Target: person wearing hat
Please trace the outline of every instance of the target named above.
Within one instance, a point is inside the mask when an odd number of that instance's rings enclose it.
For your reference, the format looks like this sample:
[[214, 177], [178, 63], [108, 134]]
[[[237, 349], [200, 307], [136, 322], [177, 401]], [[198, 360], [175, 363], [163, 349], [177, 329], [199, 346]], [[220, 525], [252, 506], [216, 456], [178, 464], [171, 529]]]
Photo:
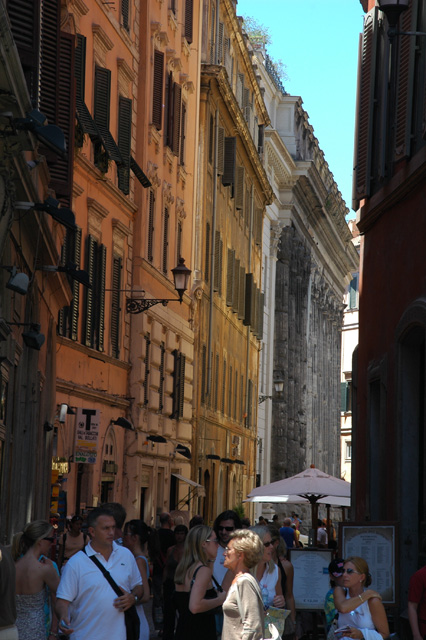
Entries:
[[63, 533], [59, 538], [58, 557], [58, 565], [60, 570], [72, 556], [85, 547], [87, 543], [87, 534], [81, 532], [83, 522], [83, 518], [79, 515], [75, 515], [69, 520], [68, 531]]

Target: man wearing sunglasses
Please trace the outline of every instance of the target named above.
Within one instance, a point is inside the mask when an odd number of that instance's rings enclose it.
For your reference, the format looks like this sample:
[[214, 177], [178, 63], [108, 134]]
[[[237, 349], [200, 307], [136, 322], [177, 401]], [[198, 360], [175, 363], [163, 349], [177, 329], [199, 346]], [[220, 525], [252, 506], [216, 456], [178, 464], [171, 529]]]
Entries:
[[237, 529], [241, 529], [241, 522], [237, 513], [232, 510], [227, 510], [218, 515], [214, 523], [213, 528], [219, 541], [219, 545], [217, 554], [213, 569], [213, 575], [220, 585], [221, 585], [227, 570], [224, 566], [225, 555], [225, 549], [230, 539], [231, 533]]

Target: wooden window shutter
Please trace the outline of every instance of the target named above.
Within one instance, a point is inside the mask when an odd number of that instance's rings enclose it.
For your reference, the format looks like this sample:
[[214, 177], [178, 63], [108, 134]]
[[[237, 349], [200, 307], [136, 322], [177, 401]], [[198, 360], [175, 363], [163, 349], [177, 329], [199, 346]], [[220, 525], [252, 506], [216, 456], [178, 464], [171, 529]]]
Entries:
[[244, 167], [238, 166], [236, 167], [235, 190], [235, 205], [237, 210], [244, 210], [244, 203], [245, 181], [245, 171]]
[[209, 130], [209, 142], [208, 153], [209, 161], [210, 165], [213, 161], [214, 141], [214, 122], [213, 117], [214, 116], [210, 115]]
[[243, 266], [240, 266], [239, 290], [238, 311], [238, 318], [243, 320], [245, 316], [246, 294], [246, 276], [245, 271]]
[[210, 64], [214, 64], [215, 62], [214, 58], [215, 56], [215, 40], [214, 36], [215, 32], [215, 6], [212, 2], [211, 8], [210, 23]]
[[364, 31], [361, 42], [358, 95], [358, 103], [357, 126], [355, 145], [355, 164], [354, 199], [357, 203], [362, 198], [369, 197], [370, 191], [373, 123], [374, 109], [375, 64], [376, 56], [377, 24], [377, 15], [378, 11], [377, 6], [365, 16]]
[[129, 0], [121, 0], [121, 22], [123, 27], [128, 31], [130, 30], [129, 11], [130, 9], [129, 4]]
[[[395, 161], [410, 155], [412, 122], [412, 112], [413, 90], [414, 74], [409, 71], [415, 67], [416, 43], [414, 37], [399, 37], [398, 82], [397, 89], [395, 119]], [[409, 4], [408, 10], [403, 13], [401, 17], [401, 31], [407, 32], [416, 30], [416, 24], [412, 24], [413, 16], [417, 14], [417, 3], [415, 0]]]
[[148, 261], [153, 262], [153, 245], [154, 235], [155, 213], [155, 195], [152, 189], [149, 192], [149, 201], [148, 224], [147, 243], [147, 247]]
[[252, 426], [253, 414], [253, 381], [249, 379], [248, 383], [248, 387], [247, 408], [247, 428], [251, 428]]
[[150, 362], [150, 345], [151, 343], [150, 338], [150, 334], [146, 334], [144, 337], [145, 341], [145, 354], [144, 363], [145, 367], [144, 376], [144, 405], [147, 406], [149, 401], [149, 384]]
[[214, 249], [215, 253], [214, 282], [214, 290], [220, 294], [222, 293], [222, 285], [221, 287], [222, 279], [222, 264], [223, 242], [221, 239], [220, 231], [216, 229], [215, 236], [215, 245]]
[[350, 284], [349, 289], [349, 307], [350, 309], [354, 309], [358, 307], [358, 274], [353, 277], [353, 278]]
[[236, 420], [237, 414], [237, 408], [238, 388], [238, 373], [239, 372], [235, 371], [235, 376], [234, 391], [234, 395], [233, 414], [233, 419]]
[[94, 119], [102, 137], [102, 143], [112, 160], [119, 164], [123, 164], [123, 159], [118, 147], [115, 142], [109, 130], [110, 124], [110, 105], [111, 83], [111, 70], [96, 66], [95, 71], [94, 104]]
[[40, 13], [40, 0], [8, 0], [7, 5], [8, 16], [10, 20], [13, 37], [18, 50], [20, 59], [31, 101], [36, 105], [38, 101], [39, 81]]
[[[44, 0], [41, 4], [41, 27], [40, 50], [40, 78], [39, 101], [40, 109], [47, 118], [50, 124], [58, 124], [57, 119], [59, 72], [59, 63], [60, 17], [60, 3], [55, 0]], [[49, 155], [53, 154], [49, 150]]]
[[227, 273], [226, 296], [226, 304], [229, 308], [233, 306], [234, 294], [235, 270], [235, 250], [228, 248], [227, 255]]
[[226, 387], [226, 383], [227, 363], [225, 358], [223, 362], [222, 373], [222, 389], [221, 408], [221, 412], [224, 416], [225, 414], [225, 409]]
[[232, 400], [233, 394], [232, 396], [233, 376], [233, 370], [232, 365], [229, 365], [229, 369], [228, 388], [228, 399], [227, 414], [230, 418], [232, 414]]
[[185, 38], [189, 44], [193, 42], [193, 0], [185, 0], [184, 33]]
[[258, 125], [258, 151], [259, 153], [263, 153], [264, 139], [264, 125], [262, 124], [260, 125]]
[[225, 131], [223, 127], [218, 127], [218, 143], [217, 166], [217, 175], [223, 175], [224, 171], [224, 163], [225, 141]]
[[160, 414], [164, 407], [164, 392], [165, 370], [165, 345], [163, 341], [160, 346], [160, 363], [159, 372], [160, 376], [159, 383], [159, 408]]
[[[71, 334], [70, 336], [72, 340], [76, 341], [78, 338], [79, 303], [80, 299], [80, 284], [74, 279], [72, 284], [73, 296], [71, 304], [71, 320], [70, 324]], [[74, 234], [74, 262], [78, 270], [80, 268], [81, 260], [81, 248], [82, 230], [78, 227]]]
[[129, 194], [130, 178], [130, 164], [131, 142], [132, 110], [132, 100], [124, 97], [120, 96], [119, 101], [118, 124], [118, 147], [124, 162], [118, 168], [118, 187], [125, 195]]
[[183, 227], [182, 222], [178, 222], [177, 224], [176, 243], [176, 264], [178, 264], [179, 260], [182, 256], [182, 241]]
[[182, 90], [180, 85], [174, 82], [173, 89], [173, 129], [172, 150], [174, 154], [178, 156], [179, 154], [180, 128], [181, 124], [181, 100]]
[[186, 104], [182, 101], [181, 116], [181, 123], [180, 146], [179, 161], [182, 166], [186, 165], [185, 164], [185, 147], [186, 131], [187, 121], [186, 123], [187, 115], [187, 109]]
[[238, 313], [239, 308], [240, 288], [240, 259], [234, 259], [234, 278], [233, 291], [232, 308], [235, 313]]
[[202, 346], [201, 369], [201, 395], [200, 393], [201, 403], [204, 404], [205, 400], [206, 388], [206, 384], [207, 362], [207, 358], [206, 345]]
[[219, 22], [218, 44], [218, 59], [215, 64], [223, 64], [224, 60], [224, 26], [223, 22]]
[[92, 287], [91, 289], [87, 288], [86, 289], [85, 320], [84, 335], [84, 344], [89, 347], [92, 347], [93, 342], [94, 324], [94, 308], [95, 286], [96, 264], [96, 251], [97, 245], [96, 241], [92, 235], [88, 235], [87, 240], [87, 247], [86, 268]]
[[205, 271], [204, 269], [205, 277], [205, 282], [207, 283], [209, 282], [210, 274], [210, 237], [211, 239], [210, 232], [210, 223], [206, 222], [206, 228], [205, 251]]
[[173, 140], [173, 76], [172, 72], [166, 73], [165, 84], [165, 94], [164, 117], [165, 140], [168, 147], [172, 148]]
[[168, 272], [168, 256], [169, 234], [169, 210], [165, 206], [163, 216], [163, 235], [162, 258], [162, 271], [166, 276]]
[[179, 371], [180, 376], [179, 383], [179, 400], [178, 417], [181, 418], [183, 417], [184, 402], [185, 382], [185, 371], [186, 357], [184, 354], [180, 354]]
[[77, 45], [75, 50], [74, 63], [74, 72], [76, 83], [76, 113], [79, 126], [81, 130], [78, 140], [75, 143], [82, 147], [83, 141], [82, 133], [87, 133], [90, 137], [92, 141], [99, 141], [101, 138], [98, 128], [84, 101], [85, 93], [85, 76], [86, 54], [86, 38], [77, 33]]
[[121, 278], [122, 270], [122, 258], [115, 256], [113, 258], [112, 287], [113, 291], [111, 293], [111, 339], [112, 357], [116, 358], [120, 358], [120, 324], [121, 308], [120, 306], [121, 292], [120, 293], [122, 277]]
[[63, 130], [67, 147], [67, 159], [56, 157], [54, 162], [49, 167], [51, 179], [51, 186], [55, 191], [57, 198], [66, 206], [71, 207], [72, 201], [73, 169], [75, 129], [75, 107], [76, 109], [74, 78], [74, 70], [75, 36], [65, 32], [60, 32], [59, 80], [59, 93], [57, 125]]
[[173, 384], [173, 406], [172, 413], [170, 417], [177, 420], [183, 417], [185, 381], [185, 365], [186, 359], [185, 355], [175, 350], [172, 353], [174, 357], [174, 370], [173, 375], [174, 379]]
[[243, 109], [244, 103], [244, 74], [242, 73], [238, 73], [237, 84], [237, 93], [236, 95], [238, 103], [241, 109]]
[[258, 291], [259, 297], [258, 308], [257, 331], [257, 337], [259, 341], [263, 341], [264, 325], [264, 313], [265, 293]]
[[164, 53], [156, 50], [154, 52], [153, 86], [152, 122], [155, 127], [160, 131], [162, 127], [162, 116], [163, 94], [164, 59]]
[[105, 314], [105, 294], [106, 272], [106, 249], [105, 245], [100, 245], [98, 253], [98, 277], [96, 291], [97, 289], [97, 303], [96, 307], [97, 311], [97, 339], [94, 347], [100, 351], [104, 351]]
[[348, 393], [349, 385], [347, 381], [343, 381], [345, 382], [341, 382], [341, 412], [347, 412], [348, 406]]
[[244, 419], [244, 379], [243, 374], [240, 374], [240, 420], [243, 421]]
[[236, 137], [225, 137], [224, 164], [224, 169], [222, 179], [222, 185], [227, 186], [234, 185], [235, 180], [236, 162]]
[[216, 411], [218, 410], [219, 392], [219, 354], [216, 354], [215, 359], [214, 385], [214, 410]]
[[244, 325], [249, 326], [253, 325], [254, 321], [253, 313], [254, 301], [253, 299], [255, 294], [254, 287], [254, 279], [252, 273], [246, 273], [245, 300], [245, 311], [243, 323]]

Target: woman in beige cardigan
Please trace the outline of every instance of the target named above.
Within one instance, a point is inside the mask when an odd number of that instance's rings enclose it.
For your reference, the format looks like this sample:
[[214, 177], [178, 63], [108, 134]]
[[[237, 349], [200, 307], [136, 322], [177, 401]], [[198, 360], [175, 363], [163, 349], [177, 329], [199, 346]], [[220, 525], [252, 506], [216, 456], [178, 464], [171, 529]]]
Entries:
[[237, 530], [232, 534], [225, 551], [224, 567], [233, 572], [234, 577], [223, 606], [224, 620], [222, 635], [222, 640], [262, 640], [264, 633], [264, 610], [262, 598], [259, 586], [255, 578], [250, 574], [249, 570], [258, 564], [263, 554], [263, 543], [257, 535], [248, 530]]

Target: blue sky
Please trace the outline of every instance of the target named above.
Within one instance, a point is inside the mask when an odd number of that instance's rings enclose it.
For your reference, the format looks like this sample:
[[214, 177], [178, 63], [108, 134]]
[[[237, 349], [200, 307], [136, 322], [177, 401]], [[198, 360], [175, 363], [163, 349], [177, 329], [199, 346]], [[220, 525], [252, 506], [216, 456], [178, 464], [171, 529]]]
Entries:
[[237, 14], [251, 16], [270, 29], [272, 44], [268, 46], [268, 53], [276, 59], [281, 59], [287, 68], [288, 80], [283, 84], [289, 94], [301, 96], [315, 134], [344, 199], [351, 212], [349, 218], [356, 217], [351, 207], [354, 129], [359, 36], [363, 26], [363, 11], [359, 0], [238, 0]]

